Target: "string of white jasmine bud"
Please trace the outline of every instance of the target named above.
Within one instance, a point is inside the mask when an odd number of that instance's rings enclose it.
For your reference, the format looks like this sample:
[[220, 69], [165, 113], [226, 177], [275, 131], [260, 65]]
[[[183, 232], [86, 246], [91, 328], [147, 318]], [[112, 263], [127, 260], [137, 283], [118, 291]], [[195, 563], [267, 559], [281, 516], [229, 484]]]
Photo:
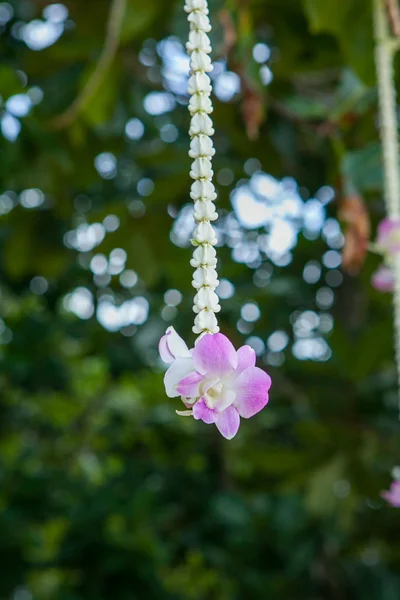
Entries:
[[[384, 182], [384, 193], [388, 217], [397, 222], [400, 218], [400, 183], [398, 125], [394, 62], [395, 54], [399, 48], [399, 39], [391, 37], [388, 24], [385, 4], [383, 0], [375, 0], [374, 22], [375, 34], [375, 51], [380, 117], [380, 131], [383, 154]], [[400, 420], [400, 253], [394, 253], [391, 263], [394, 282], [393, 304], [394, 308], [394, 333], [398, 383], [398, 415]]]
[[218, 218], [214, 202], [217, 196], [212, 180], [213, 174], [211, 159], [215, 153], [211, 137], [214, 133], [213, 124], [210, 115], [214, 111], [210, 97], [212, 89], [210, 77], [206, 74], [213, 70], [210, 57], [211, 45], [208, 33], [211, 29], [207, 0], [186, 0], [185, 8], [190, 26], [189, 40], [186, 46], [190, 59], [190, 75], [188, 90], [190, 95], [189, 108], [191, 119], [189, 134], [191, 138], [189, 156], [194, 159], [190, 173], [193, 182], [190, 195], [194, 202], [194, 216], [196, 223], [192, 243], [195, 247], [191, 264], [195, 268], [192, 284], [196, 291], [193, 309], [196, 314], [193, 330], [195, 334], [215, 333], [219, 331], [216, 313], [220, 311], [219, 299], [215, 291], [219, 283], [216, 270], [217, 260], [215, 246], [217, 242], [216, 233], [211, 223]]

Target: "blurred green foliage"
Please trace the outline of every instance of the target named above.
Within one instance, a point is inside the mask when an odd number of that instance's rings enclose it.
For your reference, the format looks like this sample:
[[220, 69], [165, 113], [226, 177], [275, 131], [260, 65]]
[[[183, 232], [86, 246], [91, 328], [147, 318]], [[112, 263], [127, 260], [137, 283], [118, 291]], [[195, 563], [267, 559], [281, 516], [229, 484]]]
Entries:
[[[250, 334], [263, 344], [278, 329], [291, 338], [286, 350], [260, 352], [260, 363], [274, 377], [270, 406], [250, 422], [244, 422], [236, 439], [226, 443], [212, 428], [175, 415], [176, 402], [166, 399], [156, 350], [159, 337], [171, 323], [187, 340], [192, 340], [190, 249], [176, 246], [169, 236], [189, 198], [188, 117], [183, 93], [168, 97], [174, 109], [155, 116], [145, 110], [148, 94], [166, 86], [165, 62], [155, 43], [174, 36], [183, 43], [188, 32], [181, 1], [128, 0], [119, 44], [93, 96], [64, 127], [57, 120], [82, 92], [104, 48], [110, 2], [103, 0], [65, 0], [68, 20], [51, 17], [47, 0], [11, 0], [0, 3], [1, 45], [0, 230], [0, 406], [0, 600], [256, 599], [303, 600], [397, 600], [400, 596], [400, 512], [384, 506], [379, 496], [399, 455], [395, 369], [393, 360], [390, 298], [371, 289], [370, 276], [379, 259], [370, 255], [360, 276], [334, 285], [334, 305], [328, 310], [318, 305], [318, 291], [329, 289], [329, 269], [322, 265], [321, 281], [305, 282], [304, 267], [330, 250], [323, 237], [299, 234], [290, 265], [275, 266], [264, 252], [260, 261], [233, 260], [229, 235], [222, 238], [220, 275], [232, 283], [236, 293], [222, 302], [221, 327], [239, 346]], [[243, 90], [226, 103], [215, 98], [216, 167], [222, 218], [232, 215], [229, 192], [250, 174], [252, 163], [278, 179], [294, 177], [305, 200], [327, 184], [336, 190], [336, 200], [327, 206], [328, 218], [334, 219], [341, 195], [354, 188], [364, 194], [374, 227], [383, 214], [381, 161], [378, 140], [371, 9], [365, 0], [248, 0], [211, 0], [214, 56], [240, 76]], [[301, 360], [293, 354], [296, 318], [306, 310], [325, 323], [335, 322], [320, 333], [332, 351], [329, 361]], [[118, 266], [110, 276], [93, 272], [93, 256], [108, 256], [116, 247], [126, 251], [125, 267], [134, 287], [125, 284]], [[130, 325], [105, 327], [98, 312], [102, 301], [118, 306], [136, 299]], [[264, 86], [252, 50], [258, 42], [271, 48], [272, 83]], [[256, 105], [262, 105], [259, 139], [249, 141], [245, 129]], [[258, 304], [262, 315], [255, 324], [240, 319], [240, 309], [247, 302]], [[8, 100], [27, 93], [35, 105], [21, 117]], [[45, 19], [64, 29], [55, 43], [46, 42]], [[260, 239], [264, 228], [237, 230], [249, 244]], [[183, 295], [177, 307], [165, 305], [164, 293], [172, 288]], [[139, 118], [133, 138], [124, 132], [127, 121]], [[94, 166], [102, 155], [103, 172]]]

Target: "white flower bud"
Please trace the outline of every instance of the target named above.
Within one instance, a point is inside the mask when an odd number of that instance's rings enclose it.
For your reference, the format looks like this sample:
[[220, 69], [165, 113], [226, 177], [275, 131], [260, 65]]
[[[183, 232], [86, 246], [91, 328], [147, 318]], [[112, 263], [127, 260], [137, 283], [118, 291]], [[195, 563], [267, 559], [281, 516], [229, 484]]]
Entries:
[[190, 62], [190, 67], [193, 72], [199, 71], [210, 72], [213, 70], [211, 59], [208, 55], [203, 52], [198, 50], [194, 50], [191, 55]]
[[209, 33], [211, 30], [211, 26], [209, 18], [207, 15], [208, 11], [199, 12], [201, 11], [197, 11], [195, 12], [191, 12], [188, 16], [188, 20], [190, 23], [194, 30], [199, 30]]
[[202, 199], [206, 199], [212, 201], [214, 201], [217, 197], [214, 186], [212, 182], [207, 180], [198, 180], [192, 183], [190, 197], [194, 200]]
[[195, 229], [193, 233], [193, 238], [199, 245], [205, 242], [215, 246], [217, 242], [217, 238], [215, 232], [215, 231], [209, 222], [205, 221], [206, 222], [200, 222]]
[[200, 93], [196, 93], [196, 94], [190, 97], [189, 104], [189, 110], [192, 115], [195, 113], [200, 111], [209, 114], [213, 111], [211, 100], [208, 95]]
[[202, 112], [196, 112], [192, 117], [189, 131], [189, 135], [192, 137], [199, 134], [204, 134], [210, 136], [214, 135], [214, 130], [212, 121], [210, 117], [206, 113]]
[[195, 249], [193, 253], [193, 257], [190, 262], [191, 266], [195, 268], [202, 266], [207, 266], [215, 268], [217, 264], [216, 250], [213, 246], [206, 244], [202, 244]]
[[214, 150], [212, 139], [209, 137], [202, 134], [193, 138], [190, 144], [189, 156], [192, 158], [196, 158], [205, 157], [211, 158], [215, 153], [215, 148]]
[[190, 53], [196, 50], [198, 50], [207, 54], [211, 53], [212, 47], [211, 49], [211, 44], [210, 40], [208, 36], [204, 31], [198, 30], [192, 30], [189, 35], [189, 40], [186, 45], [186, 48], [189, 54]]
[[219, 304], [219, 300], [218, 296], [214, 290], [210, 288], [206, 287], [201, 287], [194, 298], [194, 303], [193, 310], [197, 313], [206, 308], [216, 313], [220, 311], [221, 308]]
[[211, 179], [213, 176], [213, 172], [211, 167], [211, 163], [210, 159], [204, 157], [200, 157], [193, 161], [192, 166], [190, 173], [190, 177], [193, 179], [198, 179], [202, 178], [207, 179]]
[[193, 279], [192, 284], [195, 289], [200, 289], [201, 287], [208, 286], [214, 289], [219, 285], [219, 283], [216, 270], [212, 267], [205, 266], [201, 266], [196, 269], [193, 275]]
[[197, 93], [211, 94], [212, 89], [210, 77], [205, 73], [200, 71], [191, 75], [189, 79], [188, 86], [188, 92], [191, 96]]
[[195, 317], [195, 324], [193, 328], [194, 333], [200, 333], [204, 331], [204, 330], [208, 331], [212, 333], [217, 333], [219, 330], [218, 324], [215, 315], [212, 311], [203, 310]]
[[204, 12], [208, 15], [208, 5], [207, 0], [186, 0], [185, 7], [184, 5], [184, 10], [189, 13], [193, 11], [200, 11]]
[[200, 221], [204, 220], [215, 221], [218, 217], [214, 204], [210, 201], [199, 200], [195, 202], [194, 211], [194, 217], [196, 221]]

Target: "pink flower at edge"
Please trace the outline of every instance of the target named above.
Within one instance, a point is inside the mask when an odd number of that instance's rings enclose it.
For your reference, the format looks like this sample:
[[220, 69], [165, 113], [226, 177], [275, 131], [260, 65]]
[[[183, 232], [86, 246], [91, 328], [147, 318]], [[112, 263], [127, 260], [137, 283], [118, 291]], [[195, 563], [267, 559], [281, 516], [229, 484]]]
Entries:
[[384, 253], [391, 255], [391, 254], [400, 252], [400, 220], [395, 220], [388, 218], [384, 218], [378, 226], [377, 237], [376, 244], [381, 248]]
[[372, 283], [373, 287], [379, 291], [384, 292], [393, 292], [394, 286], [394, 282], [392, 272], [390, 268], [382, 264], [372, 275]]
[[400, 508], [400, 480], [393, 480], [388, 491], [383, 491], [380, 496], [385, 499], [391, 506], [396, 508]]
[[192, 407], [191, 415], [197, 420], [210, 424], [214, 423], [225, 438], [232, 439], [236, 434], [240, 425], [240, 418], [251, 418], [268, 404], [271, 379], [267, 373], [255, 366], [255, 352], [250, 346], [243, 346], [237, 352], [229, 339], [222, 334], [206, 334], [198, 341], [193, 350], [188, 350], [186, 345], [172, 327], [160, 341], [160, 354], [162, 359], [170, 365], [165, 375], [164, 381], [167, 395], [171, 397], [181, 396], [186, 407]]

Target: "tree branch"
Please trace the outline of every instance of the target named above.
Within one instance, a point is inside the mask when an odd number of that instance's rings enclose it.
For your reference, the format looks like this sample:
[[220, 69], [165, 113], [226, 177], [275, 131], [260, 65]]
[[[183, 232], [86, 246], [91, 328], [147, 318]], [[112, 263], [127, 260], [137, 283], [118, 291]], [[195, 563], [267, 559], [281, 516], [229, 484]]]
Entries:
[[110, 67], [117, 52], [119, 45], [124, 15], [125, 16], [127, 0], [113, 0], [110, 10], [105, 41], [103, 49], [95, 69], [89, 78], [81, 92], [68, 108], [60, 115], [53, 120], [52, 125], [54, 129], [62, 129], [70, 125], [88, 104], [99, 88], [107, 72]]

